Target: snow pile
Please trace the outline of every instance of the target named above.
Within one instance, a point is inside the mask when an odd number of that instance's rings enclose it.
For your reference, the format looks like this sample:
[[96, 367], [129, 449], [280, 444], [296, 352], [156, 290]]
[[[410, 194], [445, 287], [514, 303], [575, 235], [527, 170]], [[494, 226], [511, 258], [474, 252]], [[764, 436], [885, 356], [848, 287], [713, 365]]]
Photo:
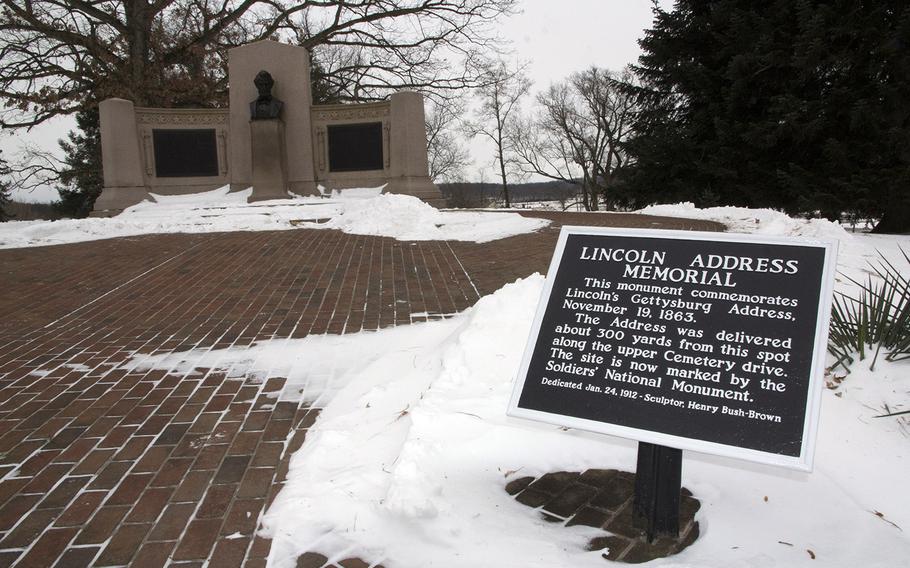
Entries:
[[292, 196], [287, 199], [246, 203], [253, 190], [230, 192], [227, 186], [207, 192], [173, 196], [152, 195], [151, 199], [128, 208], [115, 217], [52, 221], [14, 221], [0, 224], [0, 249], [59, 244], [147, 234], [282, 230], [302, 228], [332, 228], [355, 234], [387, 236], [403, 240], [458, 240], [484, 242], [535, 231], [549, 224], [547, 220], [526, 218], [514, 213], [491, 213], [439, 211], [412, 196], [380, 193], [382, 188], [362, 188], [332, 192], [328, 195], [311, 197]]
[[323, 225], [327, 228], [338, 229], [351, 234], [390, 236], [400, 240], [414, 241], [431, 240], [451, 240], [485, 242], [533, 231], [548, 225], [549, 220], [528, 218], [514, 213], [470, 212], [442, 212], [412, 196], [393, 194], [385, 194], [373, 199], [348, 202], [338, 214]]
[[[536, 275], [502, 289], [452, 321], [410, 327], [413, 333], [425, 338], [421, 350], [400, 349], [389, 335], [387, 352], [366, 367], [352, 369], [337, 397], [332, 399], [292, 462], [290, 480], [264, 519], [265, 532], [274, 538], [270, 566], [294, 566], [296, 554], [318, 550], [334, 560], [356, 555], [394, 567], [500, 567], [605, 566], [599, 553], [583, 551], [592, 529], [551, 525], [504, 493], [504, 484], [517, 477], [559, 470], [581, 471], [592, 467], [634, 470], [635, 442], [506, 418], [504, 413], [543, 280]], [[895, 566], [907, 559], [910, 541], [902, 530], [910, 525], [910, 494], [902, 489], [908, 462], [906, 417], [874, 418], [888, 410], [906, 409], [910, 383], [909, 364], [892, 364], [855, 372], [839, 389], [824, 392], [814, 472], [807, 474], [687, 451], [682, 480], [702, 502], [700, 539], [680, 556], [657, 561], [653, 565], [685, 567], [772, 566]], [[836, 238], [841, 241], [840, 271], [860, 275], [878, 248], [895, 249], [907, 239], [850, 236], [834, 223], [794, 220], [775, 212], [722, 209], [702, 211], [686, 207], [659, 213], [719, 220], [745, 232]]]
[[197, 209], [245, 205], [252, 194], [251, 187], [241, 191], [231, 192], [230, 186], [226, 185], [219, 188], [205, 192], [177, 195], [167, 195], [150, 193], [152, 199], [144, 201], [126, 209], [125, 212], [134, 213], [143, 212], [158, 213], [162, 214], [167, 213], [181, 214], [189, 209]]
[[354, 234], [394, 236], [398, 240], [443, 240], [441, 228], [445, 214], [431, 206], [411, 196], [386, 194], [375, 198], [351, 203], [325, 224], [327, 228], [337, 229]]
[[232, 231], [281, 230], [294, 228], [288, 221], [299, 217], [307, 200], [303, 199], [258, 202], [249, 205], [245, 202], [251, 194], [251, 189], [230, 193], [228, 186], [207, 192], [177, 196], [153, 195], [154, 201], [146, 200], [125, 210], [119, 215], [109, 218], [70, 219], [54, 221], [13, 221], [0, 224], [0, 248], [14, 248], [51, 245], [150, 234], [177, 233], [203, 233]]
[[[585, 436], [565, 438], [558, 429], [506, 419], [504, 409], [544, 279], [538, 274], [481, 299], [474, 308], [452, 320], [422, 324], [361, 335], [365, 339], [381, 335], [385, 353], [362, 368], [352, 370], [340, 392], [325, 409], [301, 450], [292, 459], [289, 480], [265, 517], [266, 532], [273, 537], [271, 566], [294, 566], [298, 555], [310, 549], [337, 556], [358, 555], [373, 559], [387, 557], [386, 566], [563, 566], [593, 555], [582, 550], [594, 531], [583, 527], [559, 531], [507, 496], [503, 489], [511, 474], [538, 474], [571, 463], [581, 468], [602, 464]], [[624, 466], [629, 467], [634, 458], [632, 446], [626, 442]]]
[[[274, 538], [270, 566], [293, 567], [298, 553], [317, 550], [336, 560], [355, 554], [394, 567], [502, 567], [605, 566], [599, 552], [584, 552], [585, 543], [598, 532], [584, 527], [567, 528], [549, 523], [505, 494], [504, 485], [512, 478], [558, 470], [580, 471], [592, 467], [634, 469], [634, 442], [507, 418], [504, 413], [544, 278], [537, 275], [503, 288], [453, 320], [352, 336], [373, 354], [366, 365], [348, 367], [339, 392], [326, 407], [301, 450], [292, 459], [289, 480], [264, 519], [265, 533]], [[893, 524], [910, 528], [910, 492], [902, 490], [908, 465], [907, 423], [897, 418], [873, 418], [887, 409], [906, 408], [910, 379], [907, 365], [892, 364], [852, 375], [839, 390], [825, 392], [814, 474], [807, 474], [686, 452], [683, 482], [702, 500], [700, 540], [681, 555], [654, 563], [669, 566], [815, 566], [808, 549], [826, 566], [898, 566], [910, 552], [910, 538]], [[387, 346], [383, 354], [371, 350], [376, 343]], [[359, 343], [344, 352], [358, 352]]]
[[788, 216], [781, 212], [769, 209], [752, 209], [736, 207], [724, 207], [698, 208], [690, 202], [667, 205], [654, 205], [635, 212], [642, 214], [717, 221], [726, 225], [731, 232], [776, 235], [798, 236], [808, 238], [827, 238], [842, 239], [850, 237], [838, 223], [822, 219], [799, 219]]

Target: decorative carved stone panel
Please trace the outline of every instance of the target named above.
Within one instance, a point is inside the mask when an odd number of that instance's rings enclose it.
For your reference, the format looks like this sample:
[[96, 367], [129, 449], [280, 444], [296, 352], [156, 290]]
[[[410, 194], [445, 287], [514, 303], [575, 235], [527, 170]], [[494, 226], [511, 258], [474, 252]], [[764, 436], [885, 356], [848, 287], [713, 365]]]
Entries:
[[153, 129], [152, 133], [155, 170], [155, 177], [207, 177], [220, 175], [218, 146], [215, 129]]
[[334, 172], [381, 170], [385, 167], [384, 154], [383, 128], [381, 121], [367, 123], [332, 125], [327, 126], [328, 141], [329, 171]]
[[317, 122], [349, 121], [354, 120], [381, 120], [389, 117], [390, 113], [389, 102], [381, 102], [379, 103], [373, 103], [353, 105], [342, 104], [332, 105], [318, 105], [312, 107], [313, 120]]
[[229, 109], [164, 109], [140, 107], [136, 109], [136, 120], [141, 125], [150, 125], [155, 126], [162, 125], [220, 125], [227, 126], [229, 119]]

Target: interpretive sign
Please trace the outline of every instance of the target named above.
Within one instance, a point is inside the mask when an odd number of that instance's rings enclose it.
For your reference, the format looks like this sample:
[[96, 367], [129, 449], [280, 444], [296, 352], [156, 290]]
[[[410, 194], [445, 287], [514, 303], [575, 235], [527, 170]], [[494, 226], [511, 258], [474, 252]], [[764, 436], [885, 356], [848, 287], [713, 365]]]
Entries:
[[635, 439], [640, 441], [807, 470], [811, 468], [821, 389], [837, 244], [832, 241], [699, 232], [563, 227], [550, 268], [509, 410], [510, 415]]
[[206, 177], [218, 175], [218, 161], [216, 139], [216, 133], [214, 129], [154, 129], [152, 133], [155, 164], [156, 177]]
[[383, 169], [383, 153], [382, 122], [369, 123], [334, 125], [328, 126], [328, 138], [329, 170], [334, 172], [377, 170]]

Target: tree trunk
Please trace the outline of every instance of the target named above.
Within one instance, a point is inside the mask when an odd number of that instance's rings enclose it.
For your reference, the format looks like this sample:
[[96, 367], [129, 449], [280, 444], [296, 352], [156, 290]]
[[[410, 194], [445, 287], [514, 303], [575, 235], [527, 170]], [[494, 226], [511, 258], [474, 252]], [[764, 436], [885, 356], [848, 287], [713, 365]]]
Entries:
[[502, 184], [502, 190], [504, 198], [506, 208], [511, 208], [510, 199], [507, 182], [507, 178], [502, 153], [500, 153], [500, 165]]
[[596, 184], [593, 183], [591, 175], [586, 168], [583, 171], [583, 181], [589, 200], [587, 210], [590, 211], [598, 211], [598, 204], [597, 199]]
[[500, 168], [501, 179], [503, 196], [506, 209], [511, 207], [509, 194], [508, 190], [506, 169], [504, 162], [504, 152], [503, 129], [502, 121], [497, 113], [497, 150]]
[[581, 184], [582, 194], [582, 203], [585, 211], [591, 211], [590, 204], [588, 183], [586, 172], [583, 176]]
[[147, 76], [149, 57], [149, 39], [151, 27], [151, 8], [146, 0], [129, 0], [124, 4], [129, 54], [126, 64], [129, 66], [127, 79], [129, 83], [126, 90], [130, 91], [133, 102], [138, 106], [144, 106], [147, 102]]

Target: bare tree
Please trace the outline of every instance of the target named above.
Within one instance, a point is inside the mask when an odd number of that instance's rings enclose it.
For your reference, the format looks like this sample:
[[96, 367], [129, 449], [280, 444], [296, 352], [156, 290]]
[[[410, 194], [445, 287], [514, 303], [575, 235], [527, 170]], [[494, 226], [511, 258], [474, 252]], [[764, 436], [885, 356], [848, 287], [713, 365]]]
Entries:
[[535, 120], [526, 119], [518, 132], [515, 147], [524, 164], [525, 171], [556, 180], [572, 183], [580, 186], [583, 206], [588, 210], [598, 210], [601, 205], [612, 208], [610, 190], [629, 163], [622, 146], [631, 133], [633, 114], [636, 108], [634, 99], [619, 88], [619, 83], [630, 83], [633, 79], [631, 73], [627, 70], [618, 75], [592, 66], [588, 70], [571, 75], [566, 81], [552, 85], [538, 96], [539, 114]]
[[425, 121], [427, 136], [427, 145], [430, 177], [437, 182], [452, 182], [463, 178], [465, 169], [471, 162], [470, 154], [467, 148], [461, 143], [456, 134], [456, 129], [465, 111], [464, 101], [460, 99], [452, 99], [439, 102], [431, 102], [426, 110]]
[[319, 62], [326, 82], [334, 86], [338, 100], [366, 100], [384, 97], [390, 89], [403, 87], [441, 92], [475, 86], [481, 70], [471, 63], [495, 41], [492, 24], [499, 16], [512, 10], [516, 0], [12, 0], [0, 0], [0, 96], [8, 107], [0, 115], [0, 126], [9, 127], [36, 125], [55, 115], [74, 113], [105, 97], [120, 96], [144, 105], [222, 104], [225, 97], [226, 47], [270, 37], [309, 47]]
[[494, 164], [498, 167], [505, 207], [511, 207], [511, 202], [508, 187], [508, 177], [512, 166], [516, 164], [514, 153], [514, 141], [517, 134], [515, 129], [520, 115], [519, 101], [529, 92], [531, 82], [525, 75], [526, 64], [511, 69], [504, 61], [500, 60], [488, 64], [484, 79], [484, 84], [478, 88], [477, 93], [480, 103], [473, 120], [465, 122], [465, 130], [469, 136], [482, 136], [490, 140], [494, 145], [495, 151]]
[[10, 214], [4, 208], [8, 206], [10, 198], [10, 186], [6, 178], [10, 171], [8, 166], [2, 155], [2, 151], [0, 151], [0, 222], [6, 221], [10, 218]]

